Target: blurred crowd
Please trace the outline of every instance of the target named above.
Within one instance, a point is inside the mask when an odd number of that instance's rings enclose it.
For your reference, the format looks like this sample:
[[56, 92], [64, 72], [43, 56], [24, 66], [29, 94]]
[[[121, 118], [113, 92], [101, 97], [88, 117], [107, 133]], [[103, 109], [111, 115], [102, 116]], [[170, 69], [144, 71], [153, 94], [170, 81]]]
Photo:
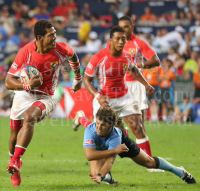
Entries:
[[[34, 23], [39, 19], [50, 19], [53, 23], [57, 31], [57, 41], [68, 42], [79, 55], [81, 62], [82, 70], [83, 75], [86, 66], [93, 53], [95, 53], [105, 46], [109, 40], [109, 31], [111, 27], [117, 24], [119, 18], [124, 15], [128, 15], [132, 18], [133, 22], [136, 27], [134, 33], [149, 43], [150, 46], [156, 51], [162, 62], [162, 67], [143, 71], [145, 78], [157, 88], [159, 93], [158, 97], [149, 97], [151, 119], [156, 121], [161, 116], [163, 120], [178, 121], [187, 121], [191, 115], [193, 120], [195, 115], [200, 116], [200, 86], [200, 2], [197, 0], [180, 0], [176, 1], [176, 6], [169, 11], [159, 14], [153, 13], [150, 6], [144, 7], [144, 14], [138, 15], [132, 13], [130, 7], [130, 0], [118, 1], [120, 0], [109, 0], [109, 7], [108, 14], [98, 15], [90, 5], [89, 1], [81, 1], [81, 7], [78, 0], [58, 0], [55, 6], [51, 5], [50, 1], [46, 0], [37, 0], [37, 6], [32, 7], [27, 1], [19, 0], [13, 0], [11, 5], [2, 5], [0, 12], [0, 108], [0, 114], [11, 105], [12, 92], [5, 90], [4, 81], [6, 73], [13, 61], [18, 51], [29, 42], [35, 39], [33, 31]], [[72, 84], [73, 74], [67, 62], [61, 70], [60, 85], [65, 86], [69, 86]], [[178, 83], [188, 83], [190, 88], [187, 94], [188, 88], [182, 90], [186, 93], [181, 95], [177, 98], [174, 94], [174, 89]], [[66, 29], [77, 34], [75, 38], [69, 38], [66, 34]], [[170, 88], [170, 95], [163, 99], [163, 92], [165, 88]], [[149, 27], [156, 27], [156, 32], [153, 34]], [[107, 0], [96, 0], [97, 3], [107, 3]], [[96, 27], [104, 29], [100, 32], [93, 30]], [[134, 2], [144, 2], [144, 0], [134, 0]], [[181, 112], [185, 112], [180, 119], [179, 115]], [[97, 88], [97, 81], [93, 82]], [[180, 109], [181, 103], [185, 106]], [[173, 26], [173, 30], [168, 29]], [[188, 106], [191, 109], [187, 110]]]

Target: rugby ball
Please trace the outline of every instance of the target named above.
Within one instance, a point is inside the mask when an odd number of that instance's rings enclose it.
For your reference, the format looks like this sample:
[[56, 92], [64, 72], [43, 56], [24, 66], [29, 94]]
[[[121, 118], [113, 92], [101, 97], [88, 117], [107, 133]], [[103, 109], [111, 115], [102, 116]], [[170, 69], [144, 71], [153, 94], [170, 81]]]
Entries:
[[40, 73], [37, 68], [31, 65], [25, 65], [21, 68], [20, 73], [20, 79], [22, 83], [29, 83], [29, 79], [35, 75], [39, 74]]

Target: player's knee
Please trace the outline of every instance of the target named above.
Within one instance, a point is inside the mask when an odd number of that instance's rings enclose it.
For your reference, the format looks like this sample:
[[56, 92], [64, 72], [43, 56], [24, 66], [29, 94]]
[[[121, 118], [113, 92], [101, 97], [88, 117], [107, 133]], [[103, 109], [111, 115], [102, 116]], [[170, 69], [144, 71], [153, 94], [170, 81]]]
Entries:
[[138, 123], [133, 126], [133, 127], [135, 134], [139, 136], [140, 134], [140, 136], [144, 136], [145, 138], [145, 131], [143, 125], [140, 123]]
[[146, 167], [149, 168], [155, 168], [156, 167], [156, 163], [154, 159], [152, 157], [148, 156], [146, 163]]

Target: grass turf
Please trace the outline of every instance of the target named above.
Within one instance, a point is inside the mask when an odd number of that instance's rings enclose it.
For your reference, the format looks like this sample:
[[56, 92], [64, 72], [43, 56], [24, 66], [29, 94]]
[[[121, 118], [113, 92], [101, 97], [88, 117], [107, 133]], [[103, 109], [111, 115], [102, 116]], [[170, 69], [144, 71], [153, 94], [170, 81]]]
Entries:
[[[88, 175], [89, 169], [89, 162], [86, 160], [82, 146], [84, 129], [80, 128], [78, 132], [74, 132], [71, 127], [72, 120], [60, 119], [46, 119], [36, 125], [34, 135], [32, 141], [23, 157], [24, 163], [21, 170], [22, 180], [20, 187], [13, 187], [10, 181], [9, 174], [6, 174], [6, 168], [9, 160], [8, 151], [9, 127], [9, 118], [0, 117], [0, 191], [10, 191], [14, 190], [27, 191], [43, 191], [82, 190], [89, 191], [108, 190], [110, 191], [115, 190], [156, 191], [168, 190], [179, 191], [195, 191], [200, 190], [200, 168], [199, 164], [200, 156], [199, 144], [200, 124], [190, 124], [184, 125], [160, 123], [146, 123], [147, 134], [150, 138], [153, 155], [163, 157], [173, 164], [179, 166], [184, 166], [195, 178], [198, 184], [194, 185], [189, 185], [182, 181], [180, 178], [169, 172], [149, 172], [144, 168], [137, 165], [129, 159], [121, 159], [118, 156], [112, 169], [113, 177], [117, 179], [120, 183], [116, 185], [107, 185], [103, 183], [99, 185], [91, 180]], [[134, 139], [134, 135], [130, 132], [130, 137]]]

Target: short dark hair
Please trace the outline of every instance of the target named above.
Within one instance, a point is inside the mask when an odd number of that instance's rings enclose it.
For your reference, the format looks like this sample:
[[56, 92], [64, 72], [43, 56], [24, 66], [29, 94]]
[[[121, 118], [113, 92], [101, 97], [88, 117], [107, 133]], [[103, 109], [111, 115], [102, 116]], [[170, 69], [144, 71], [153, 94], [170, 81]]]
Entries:
[[117, 21], [121, 21], [125, 20], [129, 21], [132, 26], [132, 21], [131, 17], [130, 17], [126, 15], [124, 16], [123, 16]]
[[112, 38], [115, 32], [121, 32], [125, 33], [125, 31], [122, 27], [118, 26], [115, 26], [111, 29], [110, 34], [110, 38]]
[[53, 27], [52, 23], [49, 21], [45, 19], [41, 19], [37, 21], [34, 26], [34, 34], [37, 41], [37, 36], [39, 35], [43, 36], [47, 33], [46, 29], [49, 28]]
[[98, 118], [100, 120], [105, 122], [109, 124], [109, 126], [114, 126], [116, 121], [116, 115], [113, 109], [108, 106], [104, 107], [102, 107], [97, 111], [96, 118]]

